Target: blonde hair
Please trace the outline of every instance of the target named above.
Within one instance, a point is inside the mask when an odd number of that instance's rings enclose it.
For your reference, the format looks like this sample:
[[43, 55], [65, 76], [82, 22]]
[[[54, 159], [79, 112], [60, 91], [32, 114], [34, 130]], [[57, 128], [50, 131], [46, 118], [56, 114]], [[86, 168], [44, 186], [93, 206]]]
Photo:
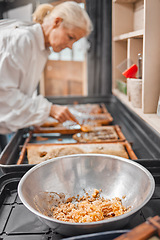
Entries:
[[81, 28], [82, 29], [86, 31], [86, 35], [89, 35], [93, 28], [92, 23], [86, 11], [79, 6], [76, 2], [71, 1], [68, 1], [64, 2], [55, 6], [55, 8], [53, 5], [49, 4], [40, 4], [37, 8], [33, 14], [33, 21], [41, 24], [44, 22], [45, 22], [49, 23], [53, 21], [53, 19], [60, 17], [63, 21], [64, 26], [68, 28], [75, 27]]
[[43, 23], [43, 19], [54, 9], [53, 5], [49, 4], [42, 4], [38, 6], [34, 12], [32, 16], [34, 22], [42, 24]]

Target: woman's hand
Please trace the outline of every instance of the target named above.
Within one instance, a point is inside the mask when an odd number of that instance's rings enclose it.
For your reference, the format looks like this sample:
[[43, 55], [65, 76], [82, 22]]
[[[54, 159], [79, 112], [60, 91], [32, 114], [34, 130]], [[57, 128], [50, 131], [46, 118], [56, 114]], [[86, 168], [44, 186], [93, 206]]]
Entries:
[[67, 106], [56, 105], [52, 105], [51, 108], [50, 112], [50, 116], [54, 118], [60, 122], [62, 123], [63, 122], [67, 120], [71, 120], [79, 124], [77, 120], [74, 116], [69, 110]]

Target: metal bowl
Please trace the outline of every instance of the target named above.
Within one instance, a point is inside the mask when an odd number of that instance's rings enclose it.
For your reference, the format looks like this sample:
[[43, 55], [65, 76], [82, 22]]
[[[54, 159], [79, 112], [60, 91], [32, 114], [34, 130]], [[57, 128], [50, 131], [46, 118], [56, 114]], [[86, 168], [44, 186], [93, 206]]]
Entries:
[[[46, 224], [57, 232], [64, 235], [69, 235], [69, 236], [110, 230], [119, 229], [125, 226], [134, 215], [150, 200], [155, 188], [155, 183], [153, 178], [149, 171], [139, 164], [134, 161], [115, 156], [98, 154], [81, 154], [79, 155], [69, 155], [52, 159], [37, 165], [28, 171], [22, 178], [18, 186], [18, 193], [22, 202], [30, 211], [38, 216]], [[102, 194], [100, 195], [110, 199], [117, 197], [122, 198], [125, 194], [126, 198], [122, 200], [122, 204], [126, 207], [131, 207], [132, 210], [120, 216], [114, 217], [107, 220], [89, 223], [70, 223], [57, 220], [44, 215], [37, 211], [37, 205], [34, 200], [35, 196], [39, 196], [41, 204], [41, 208], [47, 208], [50, 200], [39, 193], [46, 192], [56, 192], [58, 193], [62, 192], [67, 195], [65, 196], [84, 195], [84, 188], [88, 193], [96, 189], [102, 189]]]

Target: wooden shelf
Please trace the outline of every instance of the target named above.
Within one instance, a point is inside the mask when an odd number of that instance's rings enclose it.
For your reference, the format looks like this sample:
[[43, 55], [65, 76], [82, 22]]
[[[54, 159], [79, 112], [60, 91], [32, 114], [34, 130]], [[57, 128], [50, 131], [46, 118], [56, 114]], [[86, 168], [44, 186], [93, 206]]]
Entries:
[[115, 41], [126, 40], [130, 38], [143, 38], [144, 30], [142, 29], [143, 30], [139, 30], [123, 34], [119, 35], [120, 36], [116, 36], [112, 39]]
[[139, 0], [113, 0], [113, 2], [118, 3], [134, 3], [138, 1]]
[[[157, 104], [160, 93], [160, 74], [159, 70], [160, 54], [159, 42], [160, 38], [160, 29], [158, 24], [160, 21], [160, 16], [159, 12], [160, 6], [160, 0], [154, 0], [154, 5], [152, 0], [141, 0], [137, 1], [123, 0], [113, 0], [112, 7], [112, 32], [113, 36], [112, 49], [112, 83], [113, 89], [116, 88], [116, 80], [118, 79], [125, 80], [121, 73], [117, 67], [120, 63], [121, 64], [124, 60], [129, 59], [134, 63], [138, 65], [138, 54], [140, 53], [142, 56], [142, 77], [143, 81], [142, 90], [142, 108], [144, 114], [155, 114], [157, 109]], [[128, 69], [131, 66], [127, 66]]]
[[159, 116], [156, 114], [145, 114], [141, 111], [143, 110], [139, 108], [134, 108], [132, 105], [132, 103], [128, 101], [128, 99], [127, 95], [124, 94], [120, 92], [119, 91], [118, 89], [114, 89], [113, 92], [113, 94], [119, 98], [123, 104], [124, 104], [131, 109], [137, 114], [146, 122], [154, 129], [159, 133], [160, 133], [160, 116]]

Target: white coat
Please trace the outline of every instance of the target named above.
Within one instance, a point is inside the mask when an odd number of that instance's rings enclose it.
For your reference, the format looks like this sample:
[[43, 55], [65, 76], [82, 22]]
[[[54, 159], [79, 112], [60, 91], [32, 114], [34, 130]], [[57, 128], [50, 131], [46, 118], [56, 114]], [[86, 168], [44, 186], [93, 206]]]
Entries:
[[39, 125], [46, 121], [49, 116], [51, 104], [47, 99], [40, 95], [33, 97], [33, 94], [36, 89], [49, 54], [49, 51], [45, 49], [44, 38], [40, 24], [32, 24], [28, 25], [12, 20], [8, 20], [8, 25], [3, 19], [0, 23], [0, 134], [4, 134], [17, 131], [18, 129], [28, 127], [32, 125]]

